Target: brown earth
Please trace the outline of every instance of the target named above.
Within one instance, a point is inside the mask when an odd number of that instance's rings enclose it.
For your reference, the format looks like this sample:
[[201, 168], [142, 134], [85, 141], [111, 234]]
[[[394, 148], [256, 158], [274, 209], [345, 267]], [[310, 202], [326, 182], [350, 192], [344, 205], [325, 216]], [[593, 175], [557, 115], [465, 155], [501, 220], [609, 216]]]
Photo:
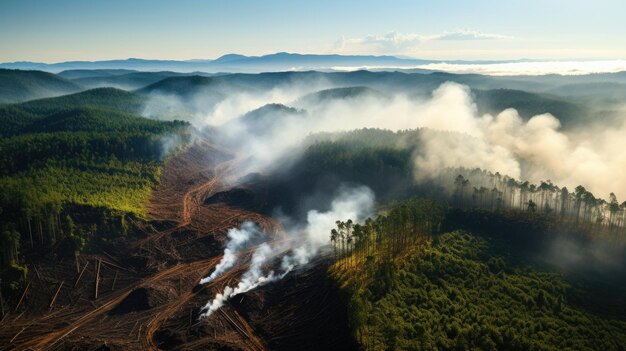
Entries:
[[76, 260], [48, 260], [31, 266], [28, 278], [29, 284], [20, 307], [8, 314], [0, 323], [0, 350], [290, 350], [355, 349], [346, 322], [345, 310], [325, 276], [325, 261], [300, 269], [281, 281], [235, 297], [216, 313], [205, 319], [198, 319], [199, 309], [226, 286], [236, 284], [248, 265], [247, 260], [255, 247], [249, 248], [240, 264], [209, 284], [198, 287], [198, 281], [209, 273], [220, 260], [227, 230], [246, 220], [254, 221], [263, 228], [272, 241], [289, 240], [280, 235], [280, 226], [276, 221], [253, 210], [263, 204], [263, 197], [247, 189], [234, 192], [237, 202], [221, 198], [236, 186], [236, 167], [240, 159], [234, 154], [203, 139], [168, 161], [148, 207], [151, 221], [134, 223], [136, 229], [145, 233], [142, 239], [117, 243], [97, 254], [83, 254]]

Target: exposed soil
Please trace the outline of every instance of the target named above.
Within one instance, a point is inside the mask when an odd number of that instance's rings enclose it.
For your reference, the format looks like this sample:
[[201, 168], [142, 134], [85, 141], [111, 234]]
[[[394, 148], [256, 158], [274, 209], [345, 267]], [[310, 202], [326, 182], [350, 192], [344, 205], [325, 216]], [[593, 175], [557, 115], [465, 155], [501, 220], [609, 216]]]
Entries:
[[211, 272], [214, 266], [220, 261], [227, 230], [246, 220], [257, 222], [269, 236], [268, 240], [288, 240], [278, 235], [279, 224], [270, 217], [262, 214], [266, 196], [234, 182], [242, 176], [234, 173], [239, 157], [212, 144], [207, 140], [202, 140], [167, 162], [159, 186], [155, 190], [149, 207], [150, 223], [134, 223], [138, 230], [144, 231], [144, 237], [130, 242], [120, 242], [96, 255], [83, 254], [77, 259], [49, 259], [32, 265], [28, 277], [28, 287], [21, 305], [0, 321], [0, 350], [159, 350], [345, 350], [356, 349], [347, 327], [345, 312], [336, 293], [326, 280], [324, 260], [297, 270], [281, 281], [236, 297], [209, 318], [199, 319], [198, 314], [202, 306], [227, 285], [235, 285], [248, 266], [247, 262], [254, 246], [244, 253], [242, 263], [209, 284], [198, 287], [199, 280]]

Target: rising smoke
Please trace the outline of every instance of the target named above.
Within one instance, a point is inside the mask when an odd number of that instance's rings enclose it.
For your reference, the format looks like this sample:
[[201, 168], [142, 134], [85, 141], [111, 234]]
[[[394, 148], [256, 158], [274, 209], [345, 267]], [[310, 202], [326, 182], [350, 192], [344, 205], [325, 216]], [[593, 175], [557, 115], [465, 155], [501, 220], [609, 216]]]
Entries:
[[[281, 279], [298, 266], [303, 266], [310, 262], [328, 242], [330, 230], [334, 227], [337, 219], [352, 219], [358, 222], [372, 214], [374, 203], [374, 194], [368, 187], [347, 187], [340, 189], [332, 201], [330, 210], [322, 212], [314, 209], [309, 211], [305, 223], [295, 223], [291, 220], [286, 218], [280, 219], [289, 240], [273, 244], [263, 243], [256, 248], [252, 256], [249, 268], [235, 287], [227, 286], [202, 308], [201, 317], [207, 317], [219, 309], [228, 299], [274, 281]], [[247, 241], [258, 234], [258, 227], [249, 222], [245, 222], [239, 230], [230, 230], [229, 235], [230, 240], [227, 246], [227, 250], [237, 247], [241, 247], [242, 242]], [[282, 255], [280, 259], [280, 266], [278, 271], [270, 270], [264, 274], [263, 269], [272, 258], [278, 258]], [[220, 263], [209, 278], [214, 276], [217, 272], [224, 273], [227, 269]], [[199, 284], [207, 283], [211, 279], [205, 278]], [[239, 244], [233, 243], [236, 239]]]
[[210, 275], [200, 280], [200, 284], [205, 284], [215, 279], [234, 266], [236, 262], [238, 251], [244, 249], [248, 243], [253, 242], [255, 238], [260, 238], [262, 234], [260, 228], [252, 222], [244, 222], [241, 226], [241, 228], [231, 228], [227, 234], [228, 241], [221, 260]]
[[[626, 154], [618, 151], [626, 148], [626, 123], [622, 122], [618, 128], [588, 128], [584, 130], [562, 130], [558, 118], [549, 114], [537, 115], [525, 121], [514, 109], [507, 109], [496, 115], [479, 115], [469, 87], [453, 83], [445, 83], [435, 90], [428, 100], [400, 93], [382, 96], [369, 92], [333, 98], [313, 96], [304, 99], [300, 98], [326, 85], [320, 81], [314, 84], [297, 84], [281, 86], [264, 93], [245, 92], [228, 94], [211, 108], [196, 114], [196, 123], [218, 128], [225, 137], [241, 154], [250, 156], [250, 161], [242, 172], [266, 170], [283, 165], [278, 161], [297, 155], [301, 140], [311, 133], [346, 131], [361, 128], [376, 128], [398, 130], [421, 128], [453, 132], [442, 138], [441, 133], [422, 139], [421, 152], [415, 156], [415, 172], [417, 180], [434, 177], [441, 168], [452, 167], [480, 168], [536, 183], [548, 179], [561, 186], [574, 187], [581, 184], [601, 197], [613, 192], [622, 197], [626, 196]], [[268, 109], [252, 123], [248, 118], [237, 118], [250, 110], [269, 103], [281, 103], [296, 109], [301, 113]]]
[[[249, 172], [269, 172], [291, 158], [297, 158], [302, 140], [311, 133], [348, 131], [360, 128], [379, 128], [397, 131], [420, 128], [448, 133], [423, 133], [418, 150], [414, 156], [414, 170], [416, 181], [435, 179], [444, 168], [479, 168], [533, 182], [550, 179], [556, 184], [572, 188], [580, 184], [602, 197], [612, 192], [626, 197], [626, 154], [618, 151], [626, 148], [626, 123], [622, 122], [619, 128], [611, 130], [602, 127], [564, 131], [557, 117], [545, 113], [524, 120], [515, 109], [507, 109], [495, 115], [480, 115], [469, 88], [456, 83], [446, 83], [434, 90], [428, 99], [405, 93], [381, 94], [372, 90], [356, 90], [340, 96], [311, 94], [323, 88], [337, 87], [327, 82], [317, 81], [310, 84], [295, 82], [265, 91], [222, 91], [218, 98], [205, 99], [201, 92], [190, 99], [158, 97], [172, 102], [172, 111], [180, 106], [192, 107], [195, 125], [217, 128], [222, 142], [248, 158], [239, 171], [243, 175]], [[328, 241], [328, 234], [337, 219], [360, 220], [372, 210], [374, 194], [366, 187], [341, 191], [333, 201], [329, 211], [309, 210], [306, 221], [299, 224], [285, 218], [281, 220], [289, 241], [279, 244], [266, 243], [258, 246], [252, 255], [249, 268], [236, 286], [227, 286], [203, 307], [201, 316], [208, 317], [232, 297], [282, 278], [296, 267], [307, 264]], [[252, 236], [259, 236], [259, 229], [251, 223], [244, 223], [241, 228], [231, 230], [224, 257], [211, 275], [201, 280], [202, 284], [212, 281], [233, 267], [238, 256]], [[266, 270], [274, 258], [281, 261], [277, 268]], [[265, 106], [256, 113], [247, 113]], [[264, 106], [273, 103], [285, 105]]]

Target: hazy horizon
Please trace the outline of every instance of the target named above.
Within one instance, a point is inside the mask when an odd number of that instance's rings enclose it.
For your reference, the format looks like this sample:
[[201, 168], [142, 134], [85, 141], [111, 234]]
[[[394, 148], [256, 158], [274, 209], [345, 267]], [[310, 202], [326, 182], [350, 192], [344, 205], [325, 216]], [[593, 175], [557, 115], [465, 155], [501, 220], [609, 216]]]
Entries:
[[[416, 2], [397, 0], [383, 4], [375, 1], [356, 2], [352, 1], [306, 3], [283, 1], [268, 3], [253, 1], [235, 4], [194, 1], [179, 3], [163, 1], [95, 1], [87, 3], [75, 0], [65, 0], [53, 3], [8, 0], [0, 3], [0, 55], [0, 62], [30, 61], [34, 62], [93, 61], [129, 58], [180, 60], [215, 58], [228, 53], [257, 56], [279, 52], [289, 52], [306, 54], [389, 55], [441, 61], [457, 60], [613, 60], [626, 58], [626, 38], [622, 35], [624, 27], [621, 14], [626, 13], [626, 3], [610, 0], [581, 4], [562, 1], [511, 1], [506, 3], [483, 0], [470, 3], [459, 3], [454, 1]], [[30, 21], [21, 21], [27, 15]]]

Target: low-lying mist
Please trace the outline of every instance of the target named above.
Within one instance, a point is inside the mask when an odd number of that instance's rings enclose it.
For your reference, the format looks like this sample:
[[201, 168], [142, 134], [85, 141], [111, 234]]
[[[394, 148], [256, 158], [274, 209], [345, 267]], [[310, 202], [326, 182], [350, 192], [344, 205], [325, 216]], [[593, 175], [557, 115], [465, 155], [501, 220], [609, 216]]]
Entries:
[[241, 172], [269, 171], [274, 167], [284, 167], [282, 161], [298, 156], [300, 142], [311, 133], [344, 131], [362, 128], [378, 128], [396, 131], [409, 129], [424, 128], [451, 132], [423, 138], [420, 149], [414, 156], [415, 179], [420, 180], [435, 178], [439, 170], [449, 167], [479, 168], [533, 182], [548, 179], [561, 186], [575, 187], [580, 184], [603, 198], [613, 191], [619, 196], [626, 196], [626, 154], [619, 151], [626, 147], [626, 119], [622, 118], [618, 128], [608, 128], [600, 118], [590, 116], [587, 128], [563, 131], [558, 116], [543, 114], [524, 119], [513, 109], [507, 109], [495, 115], [479, 115], [470, 88], [454, 83], [445, 83], [432, 92], [431, 98], [421, 98], [408, 94], [383, 92], [367, 88], [337, 89], [338, 86], [322, 80], [314, 80], [280, 85], [266, 91], [247, 89], [228, 89], [217, 96], [214, 90], [201, 91], [189, 98], [157, 96], [145, 111], [160, 107], [182, 106], [193, 116], [192, 121], [197, 127], [210, 127], [218, 130], [223, 142], [248, 157], [249, 161]]

